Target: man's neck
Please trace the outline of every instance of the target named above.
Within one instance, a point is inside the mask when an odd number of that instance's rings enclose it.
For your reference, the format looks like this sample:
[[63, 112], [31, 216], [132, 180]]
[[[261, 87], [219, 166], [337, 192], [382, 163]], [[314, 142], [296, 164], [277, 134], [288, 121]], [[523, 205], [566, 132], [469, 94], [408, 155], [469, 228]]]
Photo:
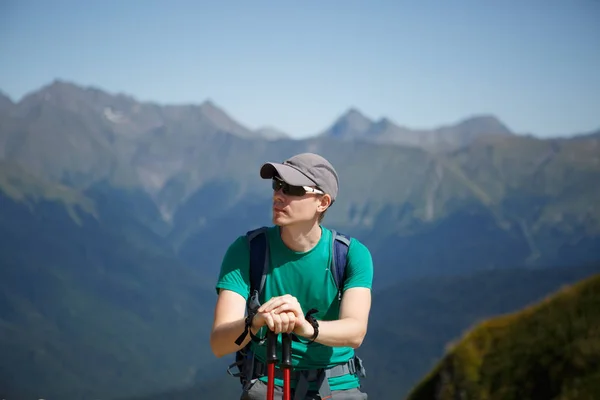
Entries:
[[282, 240], [287, 247], [294, 251], [303, 252], [311, 250], [320, 240], [322, 232], [320, 225], [317, 223], [307, 225], [296, 225], [284, 226], [280, 228]]

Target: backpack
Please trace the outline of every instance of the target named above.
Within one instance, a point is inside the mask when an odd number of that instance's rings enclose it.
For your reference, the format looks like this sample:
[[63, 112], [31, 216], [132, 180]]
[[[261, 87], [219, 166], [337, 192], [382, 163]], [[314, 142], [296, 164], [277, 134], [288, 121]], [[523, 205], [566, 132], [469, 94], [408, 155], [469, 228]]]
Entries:
[[[250, 251], [250, 294], [246, 307], [248, 313], [259, 308], [260, 304], [260, 294], [264, 286], [269, 267], [270, 260], [269, 255], [269, 246], [266, 233], [268, 227], [263, 227], [246, 232], [246, 236]], [[347, 264], [347, 256], [351, 238], [334, 230], [331, 230], [333, 238], [331, 251], [333, 255], [330, 270], [331, 271], [338, 290], [338, 300], [341, 300], [342, 296]], [[228, 367], [227, 371], [230, 375], [240, 378], [240, 382], [244, 385], [251, 379], [253, 374], [251, 362], [246, 363], [246, 361], [252, 361], [252, 356], [250, 348], [251, 341], [245, 347], [237, 351], [235, 355], [235, 362]], [[235, 373], [231, 373], [231, 367], [237, 366], [239, 372]]]

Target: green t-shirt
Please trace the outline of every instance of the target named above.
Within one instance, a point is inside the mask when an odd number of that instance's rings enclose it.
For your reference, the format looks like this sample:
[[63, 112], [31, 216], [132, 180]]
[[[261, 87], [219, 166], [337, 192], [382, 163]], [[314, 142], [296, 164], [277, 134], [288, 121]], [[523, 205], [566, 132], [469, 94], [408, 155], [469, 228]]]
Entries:
[[[304, 313], [313, 307], [319, 311], [314, 315], [318, 320], [338, 320], [340, 302], [337, 296], [337, 288], [330, 268], [332, 255], [331, 250], [332, 231], [322, 226], [322, 236], [317, 245], [307, 252], [299, 252], [289, 249], [281, 239], [279, 226], [272, 226], [266, 231], [270, 249], [270, 267], [260, 300], [261, 304], [273, 297], [288, 294], [295, 296], [298, 300]], [[223, 260], [216, 288], [234, 291], [247, 299], [249, 295], [250, 282], [249, 275], [249, 249], [245, 235], [238, 237], [227, 250]], [[314, 342], [309, 345], [305, 344], [306, 340], [301, 337], [302, 343], [292, 341], [292, 358], [293, 368], [297, 370], [303, 369], [326, 368], [345, 363], [354, 356], [354, 350], [350, 347], [330, 347]], [[348, 251], [345, 289], [356, 287], [372, 288], [373, 266], [371, 255], [368, 249], [357, 239], [352, 237]], [[328, 379], [332, 390], [353, 388], [359, 386], [358, 376], [350, 375]], [[252, 342], [252, 348], [256, 357], [263, 362], [265, 361], [266, 346]], [[267, 331], [265, 326], [257, 335], [263, 337]], [[278, 335], [279, 343], [282, 335]], [[310, 389], [315, 389], [313, 383]], [[278, 386], [283, 382], [276, 382]]]

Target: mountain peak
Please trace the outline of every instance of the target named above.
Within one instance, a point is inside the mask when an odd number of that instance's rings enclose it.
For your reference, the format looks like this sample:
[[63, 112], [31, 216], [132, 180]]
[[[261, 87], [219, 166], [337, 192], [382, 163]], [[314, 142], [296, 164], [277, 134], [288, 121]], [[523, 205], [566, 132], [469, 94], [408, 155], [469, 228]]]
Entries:
[[254, 133], [250, 130], [236, 121], [230, 116], [211, 99], [208, 99], [199, 105], [200, 112], [217, 127], [222, 130], [236, 135], [242, 137], [255, 137]]
[[199, 105], [199, 108], [203, 114], [210, 118], [220, 118], [225, 116], [225, 112], [211, 99], [207, 99]]
[[47, 85], [43, 86], [38, 90], [25, 96], [24, 99], [25, 100], [33, 98], [47, 100], [55, 100], [70, 96], [78, 95], [85, 90], [81, 87], [76, 85], [70, 82], [59, 79], [56, 79]]
[[510, 129], [495, 116], [491, 114], [479, 114], [464, 119], [458, 122], [455, 126], [458, 128], [470, 131], [476, 131], [482, 134], [505, 134], [509, 135], [514, 133]]
[[70, 81], [59, 78], [56, 78], [50, 82], [45, 88], [60, 88], [81, 89], [82, 87]]
[[363, 136], [369, 129], [374, 122], [368, 118], [355, 107], [351, 107], [346, 112], [339, 116], [335, 122], [325, 131], [320, 135], [326, 137], [349, 138], [355, 138]]
[[369, 124], [373, 122], [361, 112], [358, 108], [354, 107], [350, 107], [344, 114], [342, 114], [338, 120], [345, 120], [351, 123], [356, 124], [363, 124], [367, 123]]

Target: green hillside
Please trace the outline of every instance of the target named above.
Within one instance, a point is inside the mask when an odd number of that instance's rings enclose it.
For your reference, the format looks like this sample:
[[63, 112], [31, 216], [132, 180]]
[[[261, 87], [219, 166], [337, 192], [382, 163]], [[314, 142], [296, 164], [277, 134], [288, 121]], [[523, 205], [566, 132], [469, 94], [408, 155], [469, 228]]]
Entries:
[[536, 304], [518, 312], [490, 319], [479, 324], [463, 336], [458, 342], [451, 345], [446, 356], [420, 384], [409, 395], [408, 400], [453, 400], [457, 398], [489, 400], [576, 400], [592, 400], [600, 397], [600, 308], [600, 275], [596, 275], [566, 288]]
[[74, 221], [79, 222], [79, 213], [89, 214], [93, 216], [97, 215], [94, 203], [88, 198], [79, 192], [67, 186], [48, 181], [36, 175], [32, 174], [22, 167], [16, 164], [0, 160], [0, 191], [5, 196], [16, 202], [27, 205], [30, 209], [34, 208], [36, 203], [42, 201], [50, 201], [59, 203], [63, 205], [65, 209]]
[[155, 236], [140, 224], [127, 220], [128, 214], [117, 205], [112, 209], [105, 204], [101, 206], [75, 191], [30, 178], [16, 170], [2, 167], [0, 183], [0, 363], [0, 398], [109, 398], [127, 394], [144, 393], [196, 381], [196, 376], [203, 376], [209, 354], [207, 316], [211, 311], [214, 292], [199, 270], [186, 267], [164, 246], [155, 245]]

